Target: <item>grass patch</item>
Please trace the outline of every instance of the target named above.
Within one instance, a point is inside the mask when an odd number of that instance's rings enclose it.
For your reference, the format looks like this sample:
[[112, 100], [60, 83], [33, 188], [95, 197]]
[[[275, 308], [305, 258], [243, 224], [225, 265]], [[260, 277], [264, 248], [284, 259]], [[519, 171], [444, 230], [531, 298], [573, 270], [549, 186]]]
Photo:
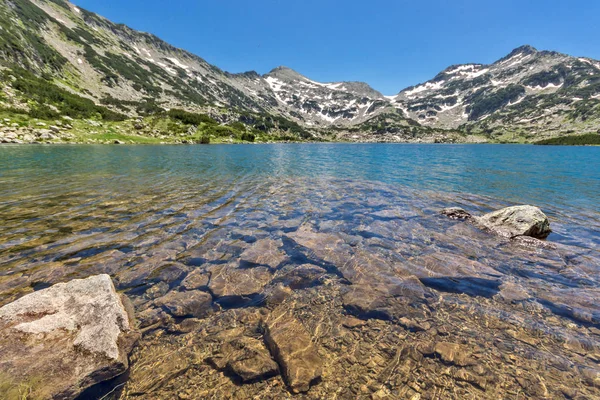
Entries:
[[535, 143], [537, 145], [600, 145], [600, 134], [589, 133], [591, 134], [577, 135], [565, 136], [542, 140]]
[[[37, 76], [27, 70], [19, 68], [5, 71], [0, 78], [5, 81], [9, 81], [9, 76], [12, 75], [16, 78], [12, 83], [12, 87], [21, 93], [23, 97], [36, 103], [31, 108], [30, 115], [35, 118], [46, 119], [58, 118], [61, 114], [74, 118], [100, 118], [104, 120], [108, 120], [117, 121], [126, 119], [125, 115], [110, 110], [104, 107], [97, 105], [91, 100], [66, 91], [53, 83]], [[52, 110], [48, 105], [53, 105], [59, 112]]]
[[27, 380], [16, 382], [8, 374], [0, 374], [0, 392], [2, 395], [2, 399], [11, 400], [34, 400], [34, 392], [40, 388], [42, 379], [38, 377], [31, 378]]

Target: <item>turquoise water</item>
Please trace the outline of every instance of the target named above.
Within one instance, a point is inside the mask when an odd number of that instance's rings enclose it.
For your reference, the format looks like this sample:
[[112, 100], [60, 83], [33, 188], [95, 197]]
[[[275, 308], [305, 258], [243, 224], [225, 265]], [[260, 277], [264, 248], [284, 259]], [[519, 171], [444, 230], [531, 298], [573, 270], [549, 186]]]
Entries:
[[195, 183], [210, 179], [228, 181], [242, 178], [253, 181], [275, 177], [287, 178], [292, 177], [364, 180], [431, 190], [469, 193], [490, 196], [507, 201], [539, 204], [557, 208], [561, 205], [594, 209], [600, 198], [600, 149], [596, 147], [525, 146], [505, 145], [418, 145], [356, 144], [280, 145], [148, 146], [52, 146], [0, 147], [0, 175], [3, 184], [2, 195], [11, 183], [24, 188], [31, 184], [56, 179], [76, 179], [80, 177], [125, 180], [135, 184], [164, 179], [191, 180]]
[[512, 204], [531, 204], [539, 206], [560, 224], [576, 225], [598, 244], [597, 228], [599, 223], [598, 205], [600, 201], [600, 147], [523, 146], [511, 145], [405, 145], [383, 144], [286, 144], [282, 145], [145, 146], [0, 146], [0, 208], [28, 202], [23, 196], [59, 197], [74, 193], [81, 194], [88, 190], [103, 197], [131, 196], [136, 194], [167, 193], [170, 198], [177, 191], [184, 193], [206, 190], [225, 192], [234, 197], [244, 191], [251, 191], [254, 186], [282, 180], [330, 180], [334, 186], [344, 181], [376, 183], [426, 192], [428, 196], [456, 194], [459, 198], [473, 195], [480, 198], [471, 206], [484, 208]]
[[[485, 145], [294, 144], [279, 145], [144, 146], [0, 146], [0, 306], [30, 292], [63, 281], [103, 273], [110, 274], [117, 288], [132, 300], [146, 346], [160, 346], [190, 318], [163, 305], [170, 294], [188, 291], [183, 280], [193, 273], [207, 277], [200, 291], [210, 292], [212, 304], [201, 324], [220, 327], [232, 312], [260, 307], [268, 315], [270, 302], [281, 301], [279, 285], [288, 285], [293, 307], [301, 308], [306, 326], [320, 326], [322, 313], [331, 317], [331, 325], [313, 332], [317, 336], [340, 328], [338, 321], [349, 313], [367, 319], [397, 320], [406, 317], [426, 326], [414, 339], [428, 344], [439, 330], [445, 332], [443, 340], [487, 350], [493, 342], [499, 364], [491, 367], [515, 391], [521, 383], [509, 376], [542, 373], [552, 395], [563, 384], [581, 388], [583, 396], [594, 392], [593, 384], [582, 384], [577, 372], [566, 377], [541, 367], [553, 363], [575, 366], [573, 371], [597, 369], [596, 358], [584, 358], [570, 351], [574, 344], [600, 350], [600, 210], [600, 148]], [[439, 215], [443, 208], [457, 205], [477, 214], [516, 204], [538, 205], [550, 217], [554, 250], [525, 247]], [[329, 374], [340, 374], [343, 355], [332, 354], [328, 362]], [[369, 297], [367, 301], [344, 295], [355, 289]], [[509, 353], [516, 360], [509, 374], [503, 357]], [[216, 383], [199, 375], [197, 384], [201, 387]], [[544, 339], [544, 346], [531, 347], [532, 337]], [[332, 397], [325, 384], [313, 390], [323, 390], [322, 398]], [[441, 371], [423, 374], [434, 381]], [[380, 354], [383, 359], [397, 353], [395, 349]], [[327, 304], [330, 309], [319, 311], [314, 304]], [[433, 364], [426, 360], [420, 366], [430, 368]], [[167, 391], [163, 399], [176, 397]], [[165, 336], [151, 333], [163, 329]]]

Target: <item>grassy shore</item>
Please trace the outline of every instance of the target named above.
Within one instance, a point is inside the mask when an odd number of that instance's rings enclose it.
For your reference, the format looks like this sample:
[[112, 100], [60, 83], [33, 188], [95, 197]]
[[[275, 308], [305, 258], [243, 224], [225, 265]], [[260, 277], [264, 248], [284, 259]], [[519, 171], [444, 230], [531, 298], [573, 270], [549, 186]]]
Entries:
[[593, 145], [597, 146], [600, 145], [600, 134], [585, 134], [583, 135], [579, 135], [565, 136], [548, 139], [536, 142], [535, 145], [576, 145], [580, 146], [585, 145]]

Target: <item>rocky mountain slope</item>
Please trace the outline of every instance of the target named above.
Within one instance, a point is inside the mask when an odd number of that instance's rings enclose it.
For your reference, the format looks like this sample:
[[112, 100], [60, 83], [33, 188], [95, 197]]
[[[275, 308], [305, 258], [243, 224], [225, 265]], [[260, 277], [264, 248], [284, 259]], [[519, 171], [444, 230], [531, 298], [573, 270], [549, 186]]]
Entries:
[[587, 131], [596, 131], [600, 125], [597, 120], [600, 115], [600, 62], [586, 58], [576, 58], [555, 52], [538, 51], [530, 46], [524, 46], [516, 49], [507, 56], [490, 65], [472, 64], [452, 66], [439, 74], [431, 81], [403, 90], [393, 100], [393, 105], [426, 126], [482, 131], [488, 133], [517, 133], [530, 138], [561, 133], [572, 133], [568, 130]]
[[[243, 123], [247, 132], [276, 130], [292, 137], [372, 141], [405, 141], [536, 140], [563, 134], [596, 132], [600, 126], [600, 62], [522, 46], [492, 65], [470, 64], [450, 67], [428, 82], [403, 90], [396, 96], [386, 97], [366, 84], [358, 82], [319, 83], [285, 67], [279, 67], [262, 76], [255, 72], [232, 74], [221, 70], [195, 55], [174, 47], [150, 34], [136, 31], [106, 19], [63, 0], [8, 0], [0, 3], [0, 63], [4, 71], [0, 79], [0, 107], [26, 112], [38, 117], [61, 114], [73, 117], [89, 117], [94, 113], [110, 119], [116, 115], [143, 116], [175, 108], [208, 115], [219, 124]], [[73, 95], [85, 102], [86, 113], [76, 113], [79, 105], [66, 107], [64, 98]], [[65, 91], [56, 102], [49, 92]]]

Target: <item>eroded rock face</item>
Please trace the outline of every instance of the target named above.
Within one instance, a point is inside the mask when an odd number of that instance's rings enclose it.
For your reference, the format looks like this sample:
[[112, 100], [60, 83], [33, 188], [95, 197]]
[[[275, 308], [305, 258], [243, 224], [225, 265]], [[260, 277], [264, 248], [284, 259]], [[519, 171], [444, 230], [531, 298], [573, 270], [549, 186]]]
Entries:
[[0, 378], [10, 381], [1, 383], [10, 391], [27, 389], [33, 398], [39, 399], [58, 398], [73, 398], [90, 386], [121, 374], [128, 368], [128, 356], [139, 336], [134, 329], [132, 318], [127, 312], [120, 297], [108, 275], [99, 275], [84, 279], [61, 283], [25, 296], [0, 308]]
[[265, 341], [271, 353], [277, 361], [288, 386], [293, 393], [307, 392], [312, 384], [320, 379], [322, 371], [322, 361], [318, 354], [309, 334], [301, 323], [294, 317], [288, 309], [282, 307], [277, 309], [264, 321], [265, 335]]
[[526, 205], [521, 206], [515, 206], [506, 208], [489, 213], [481, 217], [474, 217], [476, 223], [502, 236], [511, 238], [519, 236], [529, 236], [542, 239], [547, 237], [551, 233], [550, 226], [547, 216], [537, 207]]

